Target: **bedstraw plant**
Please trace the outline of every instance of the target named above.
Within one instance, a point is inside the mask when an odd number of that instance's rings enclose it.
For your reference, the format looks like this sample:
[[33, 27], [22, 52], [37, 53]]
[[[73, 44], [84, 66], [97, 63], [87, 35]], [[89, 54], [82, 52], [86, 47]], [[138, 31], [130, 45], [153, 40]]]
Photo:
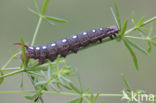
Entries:
[[[130, 96], [129, 91], [133, 90], [132, 89], [129, 84], [125, 76], [123, 75], [122, 74], [122, 79], [125, 84], [127, 88], [127, 90], [122, 92], [121, 94], [116, 94], [94, 93], [89, 90], [90, 89], [85, 89], [83, 88], [81, 83], [80, 74], [76, 71], [70, 66], [66, 63], [65, 59], [61, 59], [60, 55], [54, 62], [46, 61], [48, 62], [42, 65], [37, 65], [38, 61], [35, 61], [27, 60], [25, 52], [24, 42], [22, 37], [21, 36], [20, 40], [22, 44], [21, 46], [21, 50], [15, 54], [1, 67], [0, 72], [0, 84], [2, 84], [5, 78], [9, 78], [11, 76], [21, 73], [25, 73], [30, 79], [35, 90], [31, 90], [11, 91], [0, 91], [0, 94], [24, 93], [28, 93], [32, 95], [26, 96], [25, 97], [25, 98], [32, 101], [33, 102], [39, 102], [44, 103], [44, 101], [42, 97], [43, 94], [50, 94], [67, 95], [75, 97], [71, 100], [67, 101], [67, 103], [81, 103], [84, 101], [88, 103], [95, 103], [99, 96], [100, 97], [122, 97], [126, 92], [128, 96]], [[114, 8], [110, 8], [114, 18], [117, 25], [120, 30], [119, 36], [113, 40], [116, 40], [116, 42], [125, 44], [125, 46], [130, 53], [134, 63], [136, 70], [139, 70], [139, 67], [137, 57], [134, 51], [134, 49], [136, 49], [148, 56], [152, 49], [152, 47], [156, 46], [156, 36], [152, 36], [152, 25], [151, 23], [155, 21], [156, 17], [151, 18], [147, 20], [145, 20], [145, 16], [144, 16], [138, 21], [135, 20], [135, 15], [133, 11], [132, 13], [132, 17], [131, 22], [133, 23], [133, 27], [132, 27], [128, 29], [127, 26], [129, 20], [127, 19], [121, 23], [121, 21], [117, 5], [115, 1], [114, 2]], [[36, 0], [32, 0], [34, 8], [34, 10], [29, 8], [30, 13], [31, 12], [38, 17], [38, 21], [34, 34], [32, 38], [31, 46], [33, 46], [37, 38], [39, 29], [42, 22], [44, 20], [53, 25], [55, 21], [56, 22], [66, 23], [66, 20], [51, 16], [46, 15], [47, 7], [50, 0], [44, 0], [42, 7], [40, 8], [37, 3]], [[18, 56], [21, 51], [24, 57], [24, 60], [19, 67], [11, 68], [13, 67], [7, 68], [8, 64], [17, 56]], [[146, 49], [134, 42], [134, 40], [138, 40], [146, 41], [148, 45], [148, 48]], [[97, 42], [88, 46], [87, 47], [87, 48], [92, 47], [96, 45], [102, 44], [107, 42], [112, 41], [112, 39], [108, 38], [102, 41], [102, 43]], [[68, 78], [71, 77], [77, 77], [77, 78], [79, 85], [74, 85], [72, 81]], [[140, 36], [134, 36], [130, 35], [135, 31], [136, 31], [143, 35]], [[23, 86], [23, 80], [22, 78], [20, 85], [21, 89]], [[147, 24], [151, 24], [149, 28], [147, 28]], [[85, 49], [83, 47], [79, 49], [81, 50]]]

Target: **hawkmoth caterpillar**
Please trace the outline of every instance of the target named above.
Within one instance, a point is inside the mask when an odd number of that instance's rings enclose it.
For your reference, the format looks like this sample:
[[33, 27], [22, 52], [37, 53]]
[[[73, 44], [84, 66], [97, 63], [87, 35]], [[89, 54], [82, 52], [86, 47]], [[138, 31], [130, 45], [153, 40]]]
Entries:
[[[61, 57], [66, 57], [69, 51], [71, 51], [75, 53], [77, 53], [77, 52], [80, 47], [89, 45], [90, 43], [94, 43], [98, 41], [102, 42], [102, 39], [107, 37], [111, 37], [109, 38], [113, 39], [113, 36], [116, 37], [116, 35], [119, 31], [118, 27], [116, 26], [111, 26], [103, 28], [98, 28], [87, 31], [72, 35], [68, 37], [57, 41], [46, 45], [38, 46], [29, 46], [25, 45], [26, 51], [25, 49], [26, 56], [29, 60], [30, 58], [34, 59], [38, 59], [39, 61], [39, 65], [43, 64], [47, 58], [48, 59], [51, 61], [54, 61], [57, 57], [59, 55], [63, 56]], [[21, 53], [20, 55], [20, 59], [23, 60], [23, 57]], [[21, 45], [21, 43], [16, 43], [16, 45]]]

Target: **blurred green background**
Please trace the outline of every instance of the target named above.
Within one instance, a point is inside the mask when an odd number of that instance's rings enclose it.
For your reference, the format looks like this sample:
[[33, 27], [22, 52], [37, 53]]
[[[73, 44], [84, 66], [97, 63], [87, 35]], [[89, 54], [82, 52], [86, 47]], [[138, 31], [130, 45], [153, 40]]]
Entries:
[[[156, 48], [152, 48], [151, 56], [146, 56], [135, 50], [139, 61], [140, 71], [136, 71], [132, 60], [128, 50], [127, 50], [123, 44], [124, 43], [113, 41], [109, 42], [81, 51], [76, 54], [72, 54], [66, 58], [68, 64], [80, 72], [82, 83], [84, 88], [91, 88], [89, 89], [96, 92], [111, 93], [121, 93], [125, 86], [121, 78], [121, 74], [125, 74], [129, 82], [134, 90], [138, 89], [142, 89], [149, 93], [156, 94], [156, 83], [154, 78], [156, 78], [156, 63], [155, 65], [156, 57]], [[37, 39], [35, 43], [37, 45], [46, 44], [60, 39], [70, 35], [76, 33], [98, 27], [104, 27], [112, 25], [116, 25], [113, 17], [110, 10], [110, 7], [113, 7], [113, 0], [52, 0], [48, 6], [48, 10], [46, 14], [49, 15], [67, 19], [69, 23], [58, 23], [54, 26], [52, 26], [46, 22], [42, 22], [41, 27], [39, 31]], [[24, 41], [30, 44], [32, 40], [33, 35], [38, 19], [38, 18], [28, 11], [28, 8], [32, 8], [32, 0], [0, 0], [0, 60], [1, 60], [0, 65], [2, 66], [8, 59], [11, 55], [17, 52], [21, 48], [18, 46], [14, 46], [13, 43], [20, 42], [19, 38], [22, 34]], [[130, 19], [131, 11], [135, 11], [137, 21], [141, 16], [147, 16], [146, 20], [156, 15], [156, 5], [156, 0], [117, 0], [118, 7], [120, 12], [121, 20], [125, 20], [128, 16], [129, 20], [129, 24], [128, 28], [132, 27]], [[0, 87], [0, 91], [15, 90], [20, 90], [19, 83], [21, 79], [21, 75], [19, 73], [18, 75], [9, 77], [5, 79], [4, 83]], [[27, 94], [0, 94], [0, 103], [28, 103], [31, 102], [23, 98]], [[63, 103], [72, 97], [66, 96], [62, 96], [49, 94], [44, 96], [45, 103]], [[100, 100], [104, 100], [107, 103], [120, 102], [120, 98], [108, 97], [100, 97]], [[29, 79], [26, 75], [24, 81], [24, 90], [34, 90]], [[15, 60], [8, 66], [13, 67], [19, 66], [20, 62], [18, 57], [17, 60]], [[154, 33], [156, 33], [156, 26], [154, 21], [153, 23], [154, 29]], [[145, 47], [148, 47], [142, 42], [140, 43]], [[43, 2], [43, 0], [38, 0], [39, 3]]]

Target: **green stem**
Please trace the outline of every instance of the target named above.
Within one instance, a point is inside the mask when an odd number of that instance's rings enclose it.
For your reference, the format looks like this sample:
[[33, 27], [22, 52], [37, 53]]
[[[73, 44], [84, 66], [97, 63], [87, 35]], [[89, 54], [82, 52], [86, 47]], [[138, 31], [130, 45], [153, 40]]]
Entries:
[[0, 79], [6, 77], [11, 76], [15, 74], [19, 74], [18, 73], [24, 72], [24, 69], [20, 69], [20, 70], [15, 71], [4, 75], [0, 76]]
[[[14, 68], [10, 69], [12, 68], [8, 68], [1, 70], [0, 71], [5, 71], [18, 70], [13, 72], [0, 76], [0, 79], [5, 77], [12, 76], [13, 75], [24, 71], [24, 69], [20, 69], [20, 67], [18, 67]], [[46, 64], [40, 65], [37, 67], [38, 69], [43, 68], [49, 66], [49, 63], [44, 63]], [[26, 71], [33, 71], [33, 69], [31, 68], [25, 68]], [[63, 63], [66, 61], [62, 60], [58, 62]], [[53, 64], [56, 64], [56, 62], [53, 62]], [[34, 71], [35, 71], [35, 70], [34, 69]]]
[[31, 45], [32, 47], [34, 44], [36, 39], [40, 26], [40, 25], [42, 21], [42, 17], [40, 15], [40, 17], [37, 24], [34, 34]]
[[84, 97], [82, 98], [88, 103], [92, 103], [87, 99], [89, 98]]
[[156, 20], [156, 16], [146, 21], [142, 24], [141, 23], [141, 27], [152, 22]]
[[[40, 17], [37, 24], [33, 37], [31, 45], [32, 47], [34, 44], [38, 33], [42, 20], [42, 16], [40, 16]], [[30, 77], [32, 84], [36, 91], [39, 89], [35, 86], [33, 78], [35, 77], [28, 75]], [[41, 103], [44, 103], [43, 98], [41, 96], [40, 99]]]
[[20, 70], [20, 67], [16, 67], [14, 68], [10, 68], [0, 69], [0, 71], [11, 71], [16, 70]]
[[156, 20], [156, 17], [154, 17], [144, 22], [138, 27], [136, 27], [136, 26], [126, 31], [125, 34], [126, 35], [133, 31], [134, 31], [140, 27], [141, 27], [150, 23], [151, 23], [151, 22]]
[[[16, 70], [20, 70], [20, 67], [16, 67], [12, 68], [7, 68], [2, 70], [1, 68], [0, 71], [9, 71]], [[37, 65], [38, 70], [39, 69], [49, 66], [49, 63], [46, 63], [42, 65]], [[34, 70], [32, 69], [28, 67], [29, 68], [24, 68], [28, 71], [32, 71]], [[66, 61], [64, 60], [60, 60], [59, 63], [64, 63]], [[56, 64], [56, 62], [53, 62], [53, 64]], [[32, 70], [30, 70], [30, 69], [31, 69]]]
[[125, 32], [125, 35], [129, 34], [131, 32], [136, 30], [138, 28], [134, 27], [130, 29]]
[[[66, 92], [62, 92], [48, 91], [44, 91], [43, 89], [42, 93], [50, 94], [54, 94], [65, 95], [75, 96], [79, 96], [80, 95], [76, 93]], [[38, 93], [38, 91], [0, 91], [0, 94], [10, 94], [23, 93]], [[106, 97], [121, 97], [124, 95], [120, 94], [108, 94], [100, 93], [99, 96]], [[91, 96], [91, 94], [83, 93], [82, 96], [86, 97], [87, 96]], [[92, 95], [94, 96], [98, 95], [96, 94], [96, 93]]]
[[0, 91], [0, 94], [10, 94], [23, 93], [36, 93], [36, 91]]
[[20, 52], [15, 53], [13, 56], [11, 56], [7, 62], [2, 66], [1, 70], [4, 70], [8, 65]]
[[[78, 96], [80, 95], [76, 93], [64, 92], [60, 92], [46, 91], [42, 91], [42, 93], [51, 94], [56, 94], [67, 95], [74, 96]], [[121, 97], [123, 95], [121, 94], [108, 94], [100, 93], [99, 96], [108, 97]], [[84, 94], [81, 95], [85, 97], [86, 96], [91, 96], [91, 94], [82, 93]], [[95, 96], [98, 94], [96, 93], [94, 94], [92, 95]]]

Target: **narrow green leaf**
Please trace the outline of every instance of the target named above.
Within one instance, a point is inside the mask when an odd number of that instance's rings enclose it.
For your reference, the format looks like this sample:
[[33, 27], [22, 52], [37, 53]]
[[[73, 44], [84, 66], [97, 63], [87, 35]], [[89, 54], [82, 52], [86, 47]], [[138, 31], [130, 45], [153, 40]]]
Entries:
[[60, 85], [65, 88], [69, 90], [72, 90], [72, 88], [70, 88], [70, 87], [66, 85], [61, 83]]
[[129, 84], [125, 76], [125, 75], [122, 74], [121, 76], [123, 81], [126, 86], [128, 90], [132, 90], [132, 89]]
[[46, 79], [47, 79], [47, 75], [44, 73], [46, 72], [40, 71], [40, 76], [41, 74], [43, 78], [44, 77]]
[[125, 33], [127, 27], [128, 19], [126, 20], [125, 21], [122, 28], [121, 29], [121, 35], [119, 36], [124, 37], [124, 33]]
[[37, 12], [30, 8], [27, 9], [32, 13], [37, 16], [40, 16], [40, 13]]
[[53, 21], [66, 23], [67, 21], [67, 20], [55, 17], [51, 16], [45, 16], [45, 18], [46, 18]]
[[115, 17], [117, 21], [118, 26], [121, 30], [121, 24], [120, 19], [119, 12], [116, 1], [114, 0], [113, 0], [114, 2], [115, 15]]
[[147, 40], [147, 37], [143, 36], [138, 37], [140, 36], [125, 36], [125, 38], [135, 39], [142, 40]]
[[94, 96], [93, 93], [91, 93], [90, 100], [91, 103], [93, 103]]
[[120, 29], [116, 16], [113, 9], [114, 8], [110, 8], [111, 11], [114, 19], [119, 29]]
[[49, 0], [44, 0], [44, 2], [42, 8], [42, 15], [44, 15], [46, 11], [48, 3], [49, 3]]
[[49, 24], [53, 26], [56, 24], [50, 20], [45, 19], [48, 23]]
[[42, 75], [36, 72], [32, 71], [27, 71], [28, 74], [32, 76], [37, 76], [44, 77]]
[[94, 98], [94, 99], [93, 103], [97, 103], [96, 102], [98, 98], [100, 93], [97, 93], [95, 97]]
[[4, 64], [1, 68], [2, 70], [6, 68], [11, 61], [18, 56], [19, 56], [19, 53], [21, 52], [18, 52], [16, 53], [9, 58]]
[[152, 23], [151, 23], [149, 31], [148, 36], [151, 37], [153, 31], [153, 27]]
[[50, 60], [49, 62], [49, 66], [52, 71], [53, 72], [57, 72], [57, 69], [56, 68]]
[[24, 43], [22, 36], [20, 39], [21, 41], [21, 45], [22, 49], [21, 47], [22, 54], [24, 61], [25, 68], [27, 65], [28, 61], [26, 56]]
[[156, 16], [154, 17], [153, 17], [146, 21], [141, 24], [141, 27], [150, 23], [156, 20]]
[[80, 73], [78, 71], [77, 74], [78, 82], [79, 84], [81, 93], [83, 93], [82, 85], [80, 77]]
[[81, 94], [80, 90], [71, 83], [69, 83], [69, 84], [74, 91], [79, 94]]
[[55, 87], [52, 83], [49, 83], [50, 86], [54, 91], [59, 92], [61, 91]]
[[104, 101], [100, 101], [99, 103], [104, 103]]
[[68, 79], [62, 75], [60, 75], [61, 79], [62, 79], [68, 83], [71, 83], [71, 80]]
[[55, 61], [56, 63], [56, 67], [55, 67], [57, 71], [59, 70], [59, 66], [61, 57], [61, 55], [58, 55], [58, 56]]
[[64, 83], [61, 78], [61, 74], [58, 74], [57, 76], [60, 83], [63, 84], [64, 84]]
[[134, 10], [132, 13], [132, 22], [135, 26], [136, 25], [135, 16]]
[[143, 22], [145, 18], [145, 16], [143, 16], [138, 22], [136, 26], [139, 27]]
[[23, 88], [23, 74], [22, 72], [20, 84], [20, 88]]
[[64, 76], [68, 75], [72, 75], [73, 71], [74, 73], [74, 68], [73, 70], [70, 66], [66, 65], [62, 67], [61, 70], [61, 71]]
[[34, 7], [36, 11], [40, 12], [39, 7], [36, 0], [32, 0], [33, 4]]
[[156, 36], [152, 36], [154, 37], [151, 37], [151, 39], [156, 39]]
[[84, 93], [87, 94], [89, 93], [89, 88], [86, 88]]
[[51, 75], [51, 70], [49, 66], [48, 68], [47, 75], [48, 79], [50, 79], [52, 74]]
[[144, 31], [150, 32], [149, 31], [151, 30], [149, 28], [141, 27], [140, 28]]
[[141, 52], [145, 54], [145, 55], [149, 55], [148, 51], [147, 51], [143, 48], [134, 42], [128, 39], [125, 39], [127, 43], [128, 43], [132, 46], [139, 50]]
[[60, 83], [56, 83], [57, 88], [61, 89]]
[[147, 51], [150, 52], [151, 52], [152, 47], [151, 42], [152, 41], [148, 40], [148, 46]]
[[152, 41], [153, 46], [156, 46], [156, 42]]
[[[37, 66], [28, 67], [27, 70], [30, 71], [42, 71], [40, 70], [44, 71], [47, 71], [47, 68], [45, 67], [42, 68], [36, 65]], [[38, 63], [37, 62], [37, 64], [38, 64]]]
[[148, 34], [146, 33], [142, 30], [140, 28], [136, 29], [145, 36]]
[[37, 65], [38, 64], [38, 60], [34, 60], [31, 64], [32, 67]]
[[137, 58], [131, 47], [129, 45], [125, 40], [123, 40], [125, 45], [129, 51], [131, 55], [136, 68], [136, 70], [139, 70], [137, 59]]
[[29, 100], [33, 100], [35, 98], [32, 96], [25, 96], [25, 98]]
[[81, 103], [82, 102], [82, 98], [76, 98], [72, 99], [73, 100], [66, 102], [69, 103]]
[[31, 96], [25, 96], [26, 99], [30, 100], [34, 100], [37, 95], [36, 93], [35, 95]]
[[[1, 85], [4, 80], [4, 78], [0, 78], [0, 83]], [[3, 74], [3, 72], [1, 70], [0, 73], [1, 77]]]
[[47, 83], [47, 81], [38, 81], [40, 82], [36, 82], [35, 85], [35, 86], [39, 86], [43, 85]]

